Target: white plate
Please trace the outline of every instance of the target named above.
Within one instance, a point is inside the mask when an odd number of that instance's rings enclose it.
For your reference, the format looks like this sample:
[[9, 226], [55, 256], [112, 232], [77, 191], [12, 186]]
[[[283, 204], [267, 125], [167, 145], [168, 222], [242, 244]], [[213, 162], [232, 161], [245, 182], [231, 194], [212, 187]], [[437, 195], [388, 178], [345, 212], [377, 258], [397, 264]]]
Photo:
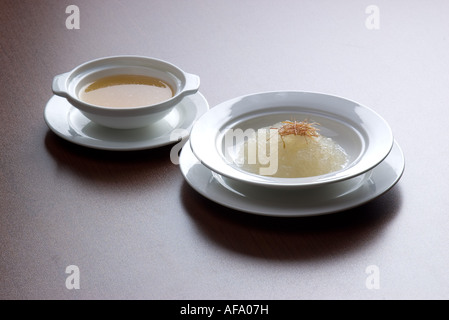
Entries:
[[79, 110], [74, 107], [64, 98], [57, 96], [53, 96], [47, 103], [44, 113], [45, 120], [49, 128], [60, 137], [76, 144], [96, 149], [108, 150], [125, 151], [149, 149], [169, 145], [187, 137], [190, 133], [191, 128], [194, 122], [204, 113], [209, 109], [208, 103], [202, 94], [198, 93], [185, 97], [166, 117], [147, 127], [136, 129], [114, 129], [103, 127], [92, 122], [83, 115]]
[[392, 150], [384, 161], [370, 171], [360, 176], [340, 182], [307, 189], [295, 190], [283, 190], [257, 186], [230, 179], [225, 178], [215, 173], [200, 163], [193, 153], [188, 144], [182, 149], [180, 159], [180, 167], [183, 175], [190, 186], [203, 196], [226, 207], [249, 213], [269, 216], [286, 217], [295, 217], [312, 216], [333, 213], [349, 209], [363, 204], [383, 194], [396, 184], [402, 175], [405, 165], [404, 157], [399, 145], [395, 142]]
[[[206, 166], [212, 170], [226, 177], [259, 185], [283, 188], [305, 188], [343, 180], [357, 176], [371, 169], [382, 161], [390, 152], [394, 142], [392, 131], [387, 122], [372, 109], [350, 100], [332, 95], [311, 92], [289, 91], [278, 91], [253, 94], [229, 100], [214, 107], [208, 112], [199, 118], [192, 129], [190, 140], [193, 153]], [[238, 146], [242, 144], [248, 132], [254, 132], [263, 127], [267, 127], [284, 120], [291, 120], [316, 122], [320, 124], [319, 128], [322, 135], [333, 139], [345, 150], [349, 158], [348, 165], [341, 170], [322, 175], [303, 178], [279, 178], [248, 173], [243, 170], [235, 163]]]

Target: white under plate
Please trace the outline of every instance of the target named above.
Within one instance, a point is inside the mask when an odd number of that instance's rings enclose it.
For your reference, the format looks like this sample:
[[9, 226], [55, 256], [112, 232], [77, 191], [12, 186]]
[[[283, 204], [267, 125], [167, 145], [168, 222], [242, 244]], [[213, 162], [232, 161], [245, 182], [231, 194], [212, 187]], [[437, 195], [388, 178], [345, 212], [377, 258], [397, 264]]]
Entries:
[[56, 134], [64, 139], [76, 144], [96, 149], [107, 150], [125, 151], [149, 149], [163, 146], [171, 144], [188, 137], [192, 126], [196, 119], [209, 110], [209, 106], [206, 100], [202, 94], [197, 93], [185, 97], [166, 117], [147, 127], [136, 129], [113, 129], [101, 126], [94, 123], [85, 117], [79, 110], [74, 107], [64, 98], [57, 96], [53, 96], [47, 103], [44, 113], [44, 118], [49, 128]]
[[320, 215], [338, 212], [359, 206], [383, 194], [396, 184], [404, 172], [405, 163], [403, 152], [395, 141], [392, 150], [384, 161], [367, 173], [348, 180], [327, 185], [298, 190], [282, 190], [258, 186], [222, 177], [201, 164], [195, 156], [188, 144], [182, 149], [180, 159], [180, 167], [183, 175], [190, 186], [203, 196], [221, 205], [237, 210], [249, 213], [269, 216], [288, 217], [296, 217]]

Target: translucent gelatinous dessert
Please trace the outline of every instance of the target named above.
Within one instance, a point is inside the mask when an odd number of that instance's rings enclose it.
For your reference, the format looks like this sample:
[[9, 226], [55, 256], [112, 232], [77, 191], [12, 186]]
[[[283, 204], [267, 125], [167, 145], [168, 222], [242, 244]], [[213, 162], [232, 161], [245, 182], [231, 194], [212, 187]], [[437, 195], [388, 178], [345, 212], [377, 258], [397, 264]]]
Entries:
[[[310, 123], [306, 121], [299, 122], [295, 121], [283, 121], [270, 127], [262, 128], [249, 137], [242, 145], [238, 153], [238, 159], [235, 161], [242, 169], [255, 174], [270, 175], [275, 177], [294, 178], [307, 177], [321, 175], [343, 169], [348, 161], [348, 157], [344, 149], [331, 138], [323, 136], [318, 133], [317, 123]], [[269, 166], [274, 169], [264, 173], [263, 169]]]

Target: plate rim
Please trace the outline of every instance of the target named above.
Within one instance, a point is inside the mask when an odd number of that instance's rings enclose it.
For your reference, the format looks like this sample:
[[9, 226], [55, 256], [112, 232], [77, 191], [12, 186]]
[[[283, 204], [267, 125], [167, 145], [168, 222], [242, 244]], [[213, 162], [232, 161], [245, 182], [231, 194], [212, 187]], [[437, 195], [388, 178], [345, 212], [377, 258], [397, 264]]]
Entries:
[[[71, 110], [75, 109], [76, 112], [79, 112], [67, 99], [54, 95], [47, 101], [44, 111], [44, 120], [50, 130], [61, 138], [67, 141], [80, 146], [98, 150], [111, 151], [137, 151], [158, 148], [176, 143], [186, 138], [190, 135], [190, 131], [196, 121], [205, 113], [210, 110], [210, 107], [207, 100], [202, 93], [198, 92], [197, 93], [187, 96], [176, 105], [175, 108], [181, 105], [185, 100], [191, 100], [196, 107], [195, 111], [196, 113], [191, 122], [186, 126], [176, 127], [162, 136], [169, 136], [175, 129], [184, 129], [188, 131], [188, 133], [180, 134], [177, 141], [168, 139], [159, 143], [151, 143], [152, 139], [148, 139], [146, 144], [142, 144], [137, 146], [129, 145], [116, 146], [112, 145], [102, 144], [101, 140], [97, 140], [93, 137], [88, 136], [84, 136], [87, 140], [74, 139], [74, 136], [66, 134], [54, 123], [53, 117], [50, 113], [50, 105], [53, 99], [58, 99], [66, 104], [66, 109], [59, 111], [66, 119], [59, 123], [64, 123], [66, 131], [74, 130], [69, 123], [68, 116]], [[97, 143], [93, 143], [92, 141], [97, 141]], [[119, 131], [123, 129], [115, 129]]]
[[[218, 199], [212, 195], [208, 194], [198, 187], [192, 180], [187, 177], [187, 172], [185, 172], [185, 159], [186, 155], [190, 150], [191, 156], [195, 157], [196, 165], [200, 165], [209, 175], [202, 179], [208, 179], [210, 184], [212, 179], [217, 180], [213, 177], [213, 171], [206, 167], [196, 158], [188, 144], [181, 150], [180, 161], [180, 169], [185, 180], [192, 189], [199, 194], [207, 199], [224, 207], [248, 214], [284, 218], [298, 218], [305, 217], [320, 216], [337, 213], [355, 208], [363, 205], [383, 195], [393, 188], [399, 181], [403, 175], [405, 170], [405, 158], [403, 150], [395, 139], [393, 148], [393, 152], [397, 152], [399, 159], [397, 167], [400, 168], [395, 172], [395, 176], [386, 183], [382, 189], [376, 188], [375, 192], [359, 201], [351, 201], [347, 204], [334, 209], [330, 208], [326, 209], [323, 206], [321, 210], [307, 213], [305, 212], [300, 212], [300, 206], [294, 209], [299, 210], [295, 213], [292, 213], [293, 208], [283, 209], [282, 213], [267, 210], [263, 212], [251, 209], [246, 205], [233, 205]], [[223, 192], [234, 193], [223, 186], [219, 181], [214, 181]], [[377, 171], [384, 161], [388, 161], [388, 158], [373, 169], [373, 174], [381, 175]], [[348, 193], [361, 192], [360, 190], [373, 176], [362, 184], [362, 186]], [[237, 203], [245, 203], [243, 196]], [[235, 192], [233, 196], [236, 196]], [[329, 205], [327, 207], [333, 207]]]
[[[392, 150], [394, 143], [394, 138], [392, 130], [387, 121], [377, 112], [371, 108], [365, 105], [345, 97], [327, 93], [309, 91], [291, 90], [281, 90], [279, 91], [265, 91], [243, 95], [222, 102], [213, 107], [208, 114], [203, 114], [198, 120], [192, 129], [190, 143], [192, 150], [197, 158], [208, 168], [228, 178], [239, 179], [258, 185], [282, 188], [299, 188], [323, 185], [323, 184], [346, 180], [368, 171], [383, 161]], [[252, 98], [260, 96], [269, 97], [274, 100], [277, 95], [303, 95], [323, 97], [327, 99], [335, 99], [350, 103], [368, 112], [375, 117], [378, 123], [382, 123], [384, 127], [387, 131], [383, 134], [389, 138], [385, 143], [382, 155], [361, 170], [355, 171], [353, 169], [351, 174], [343, 174], [345, 170], [322, 175], [317, 177], [295, 178], [296, 181], [287, 182], [288, 179], [278, 178], [272, 179], [254, 176], [252, 181], [247, 180], [248, 175], [240, 170], [227, 165], [218, 151], [211, 159], [210, 151], [206, 152], [201, 150], [201, 145], [205, 145], [199, 141], [205, 136], [197, 133], [201, 126], [205, 126], [201, 123], [208, 117], [211, 117], [213, 113], [229, 111], [233, 108], [235, 104], [246, 98]], [[224, 119], [216, 116], [214, 119], [220, 119], [220, 124], [230, 123], [232, 118]], [[252, 105], [250, 109], [233, 116], [240, 117], [246, 113], [254, 112]], [[214, 145], [214, 150], [216, 144], [212, 140], [208, 141], [208, 146]], [[219, 135], [217, 132], [213, 137], [216, 140]], [[221, 168], [216, 166], [217, 162], [222, 164]], [[336, 175], [340, 175], [336, 178], [329, 178]], [[267, 109], [266, 107], [261, 109]]]

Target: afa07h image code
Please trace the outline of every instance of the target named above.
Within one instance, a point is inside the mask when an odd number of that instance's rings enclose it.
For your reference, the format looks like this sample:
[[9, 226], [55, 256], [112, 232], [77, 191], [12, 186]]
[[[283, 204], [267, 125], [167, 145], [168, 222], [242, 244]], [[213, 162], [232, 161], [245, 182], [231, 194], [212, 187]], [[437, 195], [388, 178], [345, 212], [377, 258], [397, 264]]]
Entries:
[[188, 304], [185, 306], [181, 307], [180, 314], [183, 315], [204, 315], [210, 317], [214, 314], [233, 315], [268, 315], [269, 309], [268, 305], [250, 304], [246, 305], [238, 304], [227, 305], [223, 308], [218, 308], [211, 306], [195, 306]]

